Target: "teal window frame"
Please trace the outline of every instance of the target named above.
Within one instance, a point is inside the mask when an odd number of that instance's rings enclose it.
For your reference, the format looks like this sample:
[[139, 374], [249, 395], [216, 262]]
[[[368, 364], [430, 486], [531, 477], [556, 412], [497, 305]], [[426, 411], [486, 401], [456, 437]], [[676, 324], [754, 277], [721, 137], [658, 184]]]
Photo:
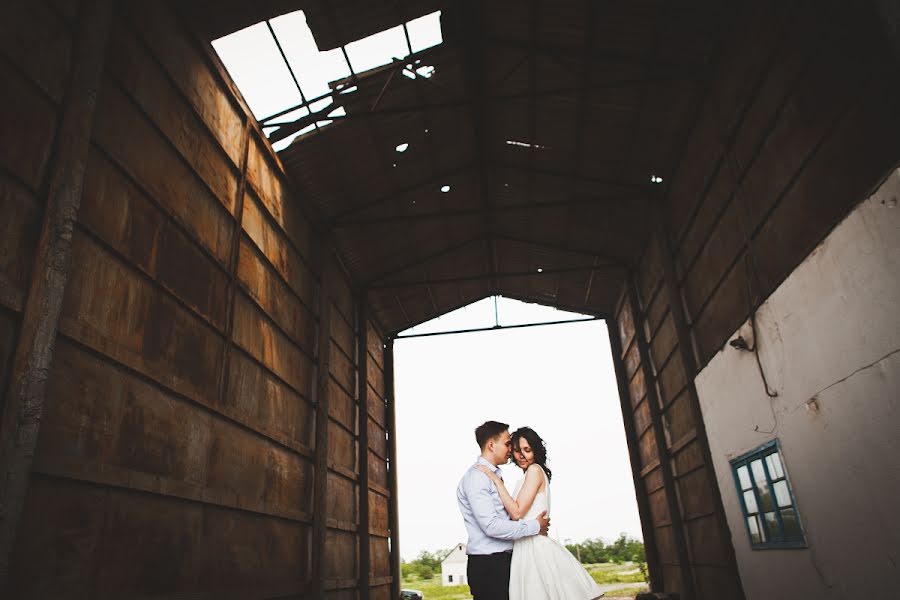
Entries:
[[730, 461], [744, 523], [751, 546], [753, 550], [807, 548], [806, 537], [793, 491], [788, 475], [780, 445], [777, 439], [766, 443]]

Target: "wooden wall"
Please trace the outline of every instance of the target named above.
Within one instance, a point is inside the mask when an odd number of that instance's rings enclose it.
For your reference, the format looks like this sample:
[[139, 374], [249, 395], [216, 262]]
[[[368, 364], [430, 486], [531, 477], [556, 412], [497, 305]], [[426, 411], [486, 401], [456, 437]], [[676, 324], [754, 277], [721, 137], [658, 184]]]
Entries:
[[735, 35], [726, 40], [709, 87], [702, 96], [677, 171], [669, 175], [658, 216], [647, 215], [654, 233], [634, 270], [615, 314], [623, 389], [627, 389], [626, 422], [633, 424], [627, 433], [638, 450], [639, 495], [644, 495], [664, 589], [700, 598], [742, 598], [729, 531], [724, 518], [693, 379], [730, 336], [857, 202], [862, 201], [900, 159], [899, 69], [880, 34], [882, 29], [866, 3], [828, 2], [811, 11], [761, 3], [750, 8]]
[[[388, 498], [383, 339], [371, 321], [358, 322], [359, 303], [337, 257], [326, 251], [305, 207], [221, 66], [164, 3], [121, 3], [112, 30], [90, 147], [82, 203], [72, 242], [72, 258], [37, 449], [13, 554], [9, 598], [238, 597], [303, 597], [313, 592], [320, 567], [329, 598], [359, 597], [359, 544], [370, 543], [372, 598], [386, 598], [390, 583], [387, 510]], [[75, 2], [40, 1], [6, 6], [0, 33], [0, 133], [0, 375], [5, 391], [43, 211], [45, 178], [65, 85], [77, 9]], [[327, 452], [326, 503], [315, 506], [316, 458]], [[317, 449], [316, 407], [328, 406], [326, 444]], [[367, 340], [365, 386], [358, 385], [359, 339]], [[312, 538], [317, 518], [325, 523], [327, 545], [317, 549]], [[361, 496], [370, 515], [368, 536], [359, 530]], [[327, 352], [329, 385], [321, 386], [317, 370]], [[359, 461], [360, 428], [366, 428], [369, 450]], [[368, 472], [369, 490], [359, 493], [360, 471]], [[329, 270], [328, 289], [320, 289], [324, 268]], [[358, 419], [361, 397], [366, 421]]]

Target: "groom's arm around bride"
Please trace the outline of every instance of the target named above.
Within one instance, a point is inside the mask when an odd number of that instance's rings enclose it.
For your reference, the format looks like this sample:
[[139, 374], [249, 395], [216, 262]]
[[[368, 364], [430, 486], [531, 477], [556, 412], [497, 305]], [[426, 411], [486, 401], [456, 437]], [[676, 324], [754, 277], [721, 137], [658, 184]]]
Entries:
[[[549, 521], [544, 511], [537, 519], [525, 521], [514, 521], [510, 519], [495, 486], [488, 476], [473, 465], [464, 474], [457, 488], [457, 499], [468, 534], [468, 583], [476, 600], [488, 599], [501, 600], [508, 597], [509, 573], [513, 541], [525, 537], [547, 533]], [[476, 440], [482, 452], [475, 463], [483, 465], [500, 475], [499, 465], [507, 463], [511, 452], [511, 442], [507, 424], [489, 421], [476, 428]]]

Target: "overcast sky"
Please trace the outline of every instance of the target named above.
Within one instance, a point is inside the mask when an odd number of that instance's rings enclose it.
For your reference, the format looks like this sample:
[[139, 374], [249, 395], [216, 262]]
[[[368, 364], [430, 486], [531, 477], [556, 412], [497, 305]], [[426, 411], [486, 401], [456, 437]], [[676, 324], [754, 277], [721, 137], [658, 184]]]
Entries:
[[[561, 541], [601, 537], [609, 541], [623, 532], [640, 539], [640, 526], [605, 322], [591, 322], [399, 340], [395, 344], [398, 462], [401, 557], [410, 561], [423, 550], [435, 551], [467, 540], [454, 492], [461, 475], [480, 453], [474, 439], [474, 428], [485, 420], [500, 420], [514, 428], [528, 424], [544, 438], [548, 449], [548, 466], [553, 470], [551, 535]], [[489, 299], [426, 324], [416, 331], [433, 331], [494, 325], [493, 302]], [[501, 324], [555, 320], [578, 316], [502, 298], [497, 306]], [[512, 490], [522, 471], [509, 464], [503, 468], [506, 485]]]

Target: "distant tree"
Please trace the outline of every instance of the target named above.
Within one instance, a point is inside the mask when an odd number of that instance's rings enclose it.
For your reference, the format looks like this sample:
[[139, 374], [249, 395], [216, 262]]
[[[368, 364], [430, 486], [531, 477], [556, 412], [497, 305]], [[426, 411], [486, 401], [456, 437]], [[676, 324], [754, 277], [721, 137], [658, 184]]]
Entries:
[[577, 544], [569, 544], [565, 547], [583, 563], [590, 564], [611, 562], [620, 563], [631, 561], [640, 563], [645, 561], [644, 547], [641, 541], [629, 537], [623, 533], [614, 541], [608, 545], [599, 539], [589, 539]]
[[429, 580], [433, 578], [436, 572], [440, 572], [442, 560], [450, 553], [450, 550], [439, 549], [434, 552], [422, 551], [413, 561], [401, 561], [401, 578], [408, 580]]

